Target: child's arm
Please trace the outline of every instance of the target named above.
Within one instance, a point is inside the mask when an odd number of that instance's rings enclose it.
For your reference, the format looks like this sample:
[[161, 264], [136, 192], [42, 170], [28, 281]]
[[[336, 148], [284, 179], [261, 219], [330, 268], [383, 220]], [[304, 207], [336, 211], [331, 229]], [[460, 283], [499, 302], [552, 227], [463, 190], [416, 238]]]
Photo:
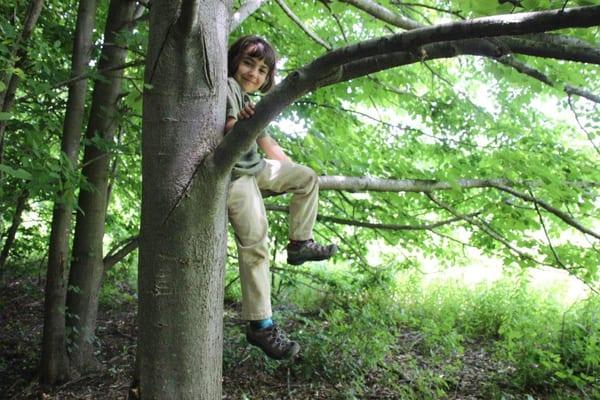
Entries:
[[229, 132], [233, 127], [239, 118], [240, 119], [245, 119], [249, 118], [254, 115], [255, 111], [255, 106], [251, 103], [249, 103], [238, 113], [237, 118], [235, 118], [231, 116], [226, 119], [225, 129], [225, 133]]
[[283, 150], [273, 138], [269, 136], [265, 136], [257, 139], [257, 143], [262, 150], [269, 159], [277, 160], [283, 162], [292, 162], [290, 158], [287, 156]]

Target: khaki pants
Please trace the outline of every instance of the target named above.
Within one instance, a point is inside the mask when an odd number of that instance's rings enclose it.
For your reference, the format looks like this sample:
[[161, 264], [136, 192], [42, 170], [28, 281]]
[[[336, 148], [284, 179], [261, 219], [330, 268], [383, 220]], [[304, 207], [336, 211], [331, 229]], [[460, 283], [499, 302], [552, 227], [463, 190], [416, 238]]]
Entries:
[[312, 231], [317, 215], [318, 191], [318, 180], [314, 171], [310, 168], [293, 163], [266, 160], [266, 167], [256, 176], [243, 176], [233, 181], [229, 186], [228, 207], [229, 219], [235, 232], [242, 293], [242, 318], [248, 320], [260, 320], [272, 317], [270, 296], [271, 292], [269, 272], [268, 226], [261, 190], [279, 193], [292, 193], [289, 218], [289, 238], [295, 240], [307, 240], [312, 238]]

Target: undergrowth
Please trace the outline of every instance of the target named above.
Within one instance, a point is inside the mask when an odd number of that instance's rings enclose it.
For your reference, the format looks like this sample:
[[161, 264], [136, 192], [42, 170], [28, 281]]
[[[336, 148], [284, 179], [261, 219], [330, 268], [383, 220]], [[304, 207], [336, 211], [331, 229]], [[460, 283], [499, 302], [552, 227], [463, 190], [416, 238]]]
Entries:
[[[302, 358], [290, 367], [300, 379], [335, 383], [336, 398], [363, 398], [375, 386], [384, 387], [390, 398], [411, 399], [435, 399], [452, 398], [468, 382], [477, 381], [475, 391], [480, 398], [501, 399], [539, 398], [550, 399], [600, 399], [600, 297], [595, 295], [566, 306], [554, 293], [561, 290], [536, 291], [524, 276], [507, 277], [495, 282], [469, 286], [463, 283], [444, 281], [425, 283], [421, 275], [407, 272], [395, 273], [352, 274], [336, 271], [329, 273], [317, 268], [276, 279], [278, 296], [276, 303], [281, 305], [275, 316], [302, 345]], [[277, 364], [256, 353], [257, 368], [277, 369]], [[225, 367], [238, 355], [225, 352]], [[228, 295], [232, 300], [240, 294], [233, 284]], [[481, 372], [482, 356], [488, 368]], [[239, 346], [244, 346], [243, 336], [238, 335]], [[285, 280], [296, 280], [293, 285]]]

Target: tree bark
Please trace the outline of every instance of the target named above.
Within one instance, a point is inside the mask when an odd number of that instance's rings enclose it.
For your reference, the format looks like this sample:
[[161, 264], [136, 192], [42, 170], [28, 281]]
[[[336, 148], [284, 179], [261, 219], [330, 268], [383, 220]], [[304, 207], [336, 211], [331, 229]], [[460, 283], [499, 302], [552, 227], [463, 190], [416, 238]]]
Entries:
[[0, 276], [3, 276], [4, 269], [6, 261], [8, 257], [16, 236], [16, 233], [22, 221], [21, 217], [24, 210], [26, 206], [29, 195], [29, 191], [25, 188], [18, 197], [16, 206], [11, 225], [7, 231], [5, 241], [1, 252], [0, 253]]
[[[111, 142], [117, 126], [117, 102], [121, 91], [122, 69], [102, 74], [103, 78], [95, 82], [86, 137], [90, 142], [85, 149], [83, 174], [93, 190], [80, 190], [72, 256], [72, 264], [69, 276], [67, 299], [67, 330], [72, 336], [69, 354], [72, 366], [79, 371], [94, 367], [93, 350], [93, 342], [97, 312], [99, 291], [103, 276], [103, 242], [107, 195], [109, 155], [106, 150], [95, 145], [92, 141], [96, 137], [105, 142]], [[133, 27], [134, 0], [111, 0], [104, 35], [105, 39], [98, 66], [99, 70], [109, 70], [124, 63], [127, 53], [126, 46], [118, 43], [118, 34]]]
[[[142, 166], [142, 204], [139, 267], [139, 336], [138, 359], [140, 367], [140, 392], [142, 399], [199, 399], [212, 400], [221, 398], [223, 294], [227, 234], [226, 199], [230, 170], [217, 168], [210, 156], [222, 137], [225, 119], [226, 77], [226, 52], [230, 1], [212, 0], [202, 2], [202, 7], [193, 1], [184, 1], [179, 11], [176, 1], [153, 1], [150, 20], [150, 34], [145, 81], [151, 88], [144, 91]], [[196, 185], [185, 187], [193, 175], [200, 177]]]
[[[75, 188], [69, 185], [63, 176], [65, 190], [58, 194], [54, 206], [49, 245], [44, 308], [44, 325], [40, 374], [41, 381], [51, 385], [60, 382], [68, 378], [68, 360], [66, 350], [65, 317], [69, 240]], [[70, 85], [61, 141], [61, 149], [69, 163], [68, 167], [72, 169], [76, 167], [78, 159], [87, 88], [87, 80], [83, 79], [74, 82]], [[80, 0], [73, 47], [71, 78], [85, 73], [90, 58], [97, 5], [97, 0]]]
[[[27, 54], [24, 45], [29, 39], [42, 11], [44, 0], [32, 0], [30, 4], [24, 24], [22, 32], [20, 36], [14, 45], [12, 55], [16, 58], [15, 67], [20, 68], [24, 66], [27, 58]], [[13, 106], [16, 90], [19, 80], [18, 74], [13, 73], [2, 77], [2, 82], [6, 85], [6, 90], [0, 93], [0, 111], [5, 112], [9, 112]], [[8, 122], [7, 120], [0, 120], [0, 165], [3, 161], [5, 137], [5, 132]], [[0, 171], [0, 180], [3, 174]]]

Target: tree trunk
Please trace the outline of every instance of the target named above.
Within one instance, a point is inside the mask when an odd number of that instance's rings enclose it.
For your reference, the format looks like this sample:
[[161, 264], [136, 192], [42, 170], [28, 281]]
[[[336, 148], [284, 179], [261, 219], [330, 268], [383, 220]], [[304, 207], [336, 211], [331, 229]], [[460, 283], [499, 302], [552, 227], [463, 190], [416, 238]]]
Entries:
[[[32, 0], [30, 4], [21, 35], [14, 45], [13, 51], [13, 55], [16, 59], [15, 66], [19, 68], [24, 66], [27, 56], [27, 52], [23, 46], [28, 40], [39, 18], [44, 4], [44, 0]], [[11, 75], [3, 76], [3, 82], [7, 87], [5, 91], [0, 93], [0, 107], [2, 112], [8, 112], [12, 107], [14, 100], [17, 86], [19, 79], [18, 75], [12, 73]], [[8, 121], [6, 120], [0, 120], [0, 165], [3, 160], [5, 136], [4, 138], [5, 131]], [[2, 177], [0, 172], [0, 178]]]
[[[57, 195], [54, 207], [49, 246], [44, 309], [44, 325], [40, 374], [41, 381], [52, 385], [68, 378], [68, 363], [66, 351], [65, 320], [65, 308], [67, 281], [68, 249], [75, 188], [65, 185], [66, 189]], [[61, 149], [70, 163], [71, 168], [77, 167], [87, 88], [87, 79], [74, 81], [70, 86], [61, 142]], [[81, 0], [79, 5], [76, 29], [74, 38], [71, 77], [75, 77], [84, 74], [89, 63], [97, 5], [97, 0]]]
[[0, 276], [4, 276], [4, 267], [15, 239], [16, 233], [22, 221], [21, 217], [27, 203], [27, 200], [29, 196], [29, 191], [25, 188], [18, 197], [16, 206], [11, 225], [7, 231], [6, 238], [2, 250], [0, 254]]
[[[106, 150], [96, 146], [91, 141], [85, 148], [83, 173], [93, 190], [80, 190], [73, 248], [72, 266], [70, 271], [67, 298], [67, 330], [72, 336], [70, 355], [72, 366], [80, 371], [94, 365], [93, 354], [93, 343], [98, 303], [98, 296], [103, 274], [103, 249], [102, 245], [106, 212], [106, 204], [109, 156]], [[102, 74], [103, 78], [95, 82], [86, 137], [90, 141], [97, 136], [105, 142], [111, 142], [117, 126], [117, 102], [121, 91], [122, 69]], [[126, 45], [118, 43], [118, 34], [131, 29], [135, 4], [135, 0], [111, 0], [105, 30], [105, 39], [98, 67], [99, 70], [109, 70], [124, 63], [127, 54]]]
[[[230, 1], [211, 0], [202, 2], [184, 1], [179, 7], [175, 1], [153, 1], [151, 12], [149, 45], [145, 81], [151, 88], [144, 91], [142, 166], [143, 185], [139, 269], [139, 336], [140, 394], [143, 399], [221, 399], [223, 287], [227, 232], [226, 200], [229, 171], [216, 168], [210, 156], [222, 137], [225, 119], [226, 79], [226, 52]], [[198, 184], [187, 186], [193, 174], [197, 177]]]

